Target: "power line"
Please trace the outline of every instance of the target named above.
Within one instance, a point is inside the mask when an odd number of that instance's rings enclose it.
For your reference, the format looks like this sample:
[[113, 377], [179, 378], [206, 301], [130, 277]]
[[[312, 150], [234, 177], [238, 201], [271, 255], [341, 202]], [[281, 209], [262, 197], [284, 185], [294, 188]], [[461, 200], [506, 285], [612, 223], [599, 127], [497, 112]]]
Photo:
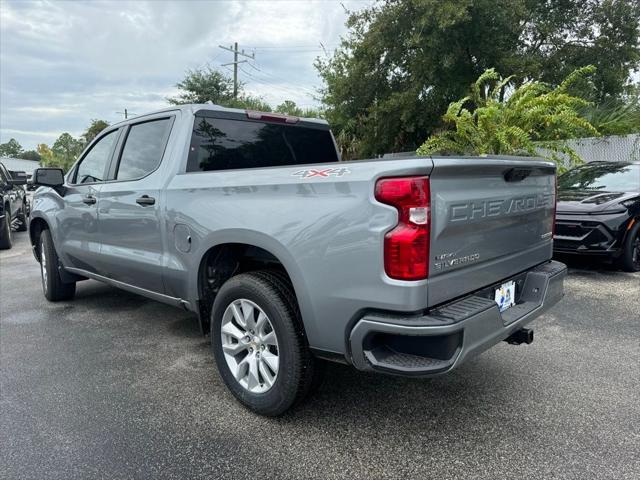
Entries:
[[[263, 85], [278, 89], [290, 95], [294, 95], [294, 96], [302, 94], [308, 97], [315, 99], [317, 92], [310, 89], [306, 87], [298, 86], [286, 86], [276, 82], [277, 79], [270, 79], [258, 77], [240, 67], [241, 71], [253, 79], [253, 81], [257, 82]], [[286, 79], [281, 79], [281, 80], [286, 82]]]
[[[282, 77], [275, 75], [268, 71], [262, 69], [256, 66], [255, 64], [248, 62], [247, 64], [255, 70], [262, 73], [263, 74], [274, 79], [275, 80], [279, 80], [283, 82], [288, 82], [289, 80], [283, 77]], [[296, 88], [300, 88], [301, 89], [306, 90], [314, 95], [318, 94], [317, 93], [316, 91], [310, 88], [301, 86], [296, 86]]]
[[273, 82], [266, 79], [259, 78], [240, 67], [241, 71], [251, 78], [253, 82], [263, 86], [278, 90], [288, 96], [296, 96], [301, 94], [308, 97], [313, 98], [315, 94], [310, 93], [301, 91], [293, 87], [289, 87], [279, 84]]

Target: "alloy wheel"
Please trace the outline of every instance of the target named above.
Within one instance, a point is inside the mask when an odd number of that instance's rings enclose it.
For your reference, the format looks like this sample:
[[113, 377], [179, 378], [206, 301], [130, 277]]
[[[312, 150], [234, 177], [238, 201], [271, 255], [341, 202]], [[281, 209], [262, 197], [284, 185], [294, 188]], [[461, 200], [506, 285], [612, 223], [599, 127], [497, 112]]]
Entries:
[[233, 376], [240, 385], [251, 393], [265, 393], [272, 387], [276, 380], [279, 368], [279, 353], [277, 336], [272, 324], [265, 312], [255, 303], [246, 299], [238, 299], [230, 303], [224, 312], [221, 324], [221, 341], [225, 360]]

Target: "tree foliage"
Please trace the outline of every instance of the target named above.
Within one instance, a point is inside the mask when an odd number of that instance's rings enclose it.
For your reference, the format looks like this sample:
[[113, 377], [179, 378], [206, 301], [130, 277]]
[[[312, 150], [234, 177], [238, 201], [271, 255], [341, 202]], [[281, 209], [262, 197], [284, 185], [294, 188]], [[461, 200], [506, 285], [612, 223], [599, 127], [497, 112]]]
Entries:
[[20, 153], [17, 157], [17, 158], [34, 161], [40, 161], [40, 156], [36, 150], [27, 150]]
[[85, 131], [81, 136], [83, 142], [85, 146], [89, 144], [100, 132], [109, 126], [109, 122], [104, 120], [96, 119], [91, 119], [90, 124]]
[[636, 94], [626, 96], [619, 100], [611, 100], [595, 105], [590, 105], [581, 110], [581, 114], [603, 135], [625, 135], [633, 133], [640, 133], [640, 95]]
[[50, 162], [52, 162], [46, 166], [56, 166], [61, 168], [66, 171], [70, 168], [82, 151], [84, 147], [83, 141], [75, 138], [67, 132], [65, 132], [55, 141], [51, 149], [52, 155]]
[[446, 124], [451, 128], [432, 135], [416, 152], [421, 155], [442, 154], [469, 154], [473, 155], [496, 154], [518, 154], [539, 155], [541, 151], [549, 152], [546, 156], [559, 163], [563, 169], [566, 165], [563, 159], [565, 154], [573, 164], [581, 160], [563, 140], [586, 136], [598, 136], [599, 132], [578, 112], [590, 104], [589, 100], [570, 94], [572, 87], [588, 80], [589, 76], [595, 74], [595, 67], [587, 66], [573, 72], [555, 88], [541, 82], [528, 82], [517, 87], [513, 86], [513, 77], [502, 78], [494, 69], [489, 69], [481, 75], [473, 85], [470, 95], [450, 104], [443, 118]]
[[23, 148], [17, 140], [12, 138], [7, 142], [0, 145], [0, 157], [10, 157], [17, 158], [23, 152]]
[[592, 64], [598, 67], [586, 89], [578, 82], [572, 86], [581, 96], [597, 103], [619, 98], [627, 89], [631, 70], [637, 67], [640, 60], [639, 31], [640, 3], [635, 0], [384, 0], [369, 8], [351, 14], [347, 22], [349, 33], [331, 57], [317, 60], [316, 66], [324, 82], [322, 100], [326, 107], [326, 116], [338, 138], [350, 144], [342, 147], [357, 157], [413, 149], [426, 137], [441, 127], [441, 116], [448, 104], [465, 95], [469, 87], [480, 74], [490, 68], [515, 74], [511, 81], [517, 86], [535, 79], [556, 86], [575, 69]]
[[321, 111], [314, 109], [303, 109], [297, 106], [295, 102], [288, 100], [274, 108], [260, 97], [249, 94], [244, 89], [244, 84], [240, 82], [237, 99], [233, 97], [233, 80], [209, 66], [202, 69], [188, 70], [183, 80], [175, 85], [181, 90], [178, 96], [168, 98], [169, 103], [174, 104], [205, 103], [209, 102], [226, 107], [268, 112], [274, 111], [295, 116], [308, 117], [317, 117], [321, 115]]
[[299, 107], [296, 103], [290, 100], [286, 100], [275, 108], [275, 112], [293, 116], [309, 118], [323, 118], [323, 113], [321, 110], [312, 108], [303, 108]]
[[37, 152], [40, 157], [40, 162], [41, 166], [49, 167], [58, 166], [54, 160], [54, 155], [52, 151], [49, 146], [43, 143], [37, 145]]
[[195, 103], [200, 104], [210, 102], [221, 105], [233, 98], [233, 80], [209, 66], [202, 69], [187, 70], [184, 79], [175, 85], [181, 92], [177, 96], [166, 98], [169, 103], [175, 105]]

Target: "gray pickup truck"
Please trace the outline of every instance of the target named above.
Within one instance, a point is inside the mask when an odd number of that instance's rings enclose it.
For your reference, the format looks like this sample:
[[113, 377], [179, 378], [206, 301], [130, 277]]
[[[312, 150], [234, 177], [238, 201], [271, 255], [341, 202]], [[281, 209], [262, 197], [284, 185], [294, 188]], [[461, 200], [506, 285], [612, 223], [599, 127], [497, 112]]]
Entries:
[[330, 129], [324, 121], [203, 105], [188, 105], [152, 113], [108, 127], [86, 149], [65, 177], [59, 169], [37, 169], [32, 179], [37, 186], [29, 232], [36, 259], [40, 262], [44, 295], [51, 301], [72, 299], [77, 281], [90, 278], [196, 313], [203, 334], [211, 333], [212, 350], [222, 379], [239, 402], [264, 415], [279, 415], [305, 397], [320, 381], [324, 360], [342, 361], [359, 369], [414, 376], [431, 376], [449, 372], [469, 358], [504, 340], [514, 344], [532, 342], [532, 331], [523, 327], [561, 299], [566, 266], [551, 260], [555, 203], [555, 165], [533, 158], [485, 158], [425, 157], [340, 161]]

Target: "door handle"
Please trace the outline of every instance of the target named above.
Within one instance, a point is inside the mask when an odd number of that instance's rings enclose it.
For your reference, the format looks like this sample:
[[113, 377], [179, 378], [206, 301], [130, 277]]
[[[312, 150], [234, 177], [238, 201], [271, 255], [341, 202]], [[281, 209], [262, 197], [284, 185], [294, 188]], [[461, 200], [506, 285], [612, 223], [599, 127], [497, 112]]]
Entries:
[[91, 205], [96, 204], [97, 200], [96, 200], [95, 196], [91, 195], [86, 195], [82, 200], [82, 202], [88, 205]]
[[154, 205], [155, 203], [155, 198], [151, 197], [147, 195], [144, 195], [136, 199], [136, 203], [143, 206], [147, 206]]

